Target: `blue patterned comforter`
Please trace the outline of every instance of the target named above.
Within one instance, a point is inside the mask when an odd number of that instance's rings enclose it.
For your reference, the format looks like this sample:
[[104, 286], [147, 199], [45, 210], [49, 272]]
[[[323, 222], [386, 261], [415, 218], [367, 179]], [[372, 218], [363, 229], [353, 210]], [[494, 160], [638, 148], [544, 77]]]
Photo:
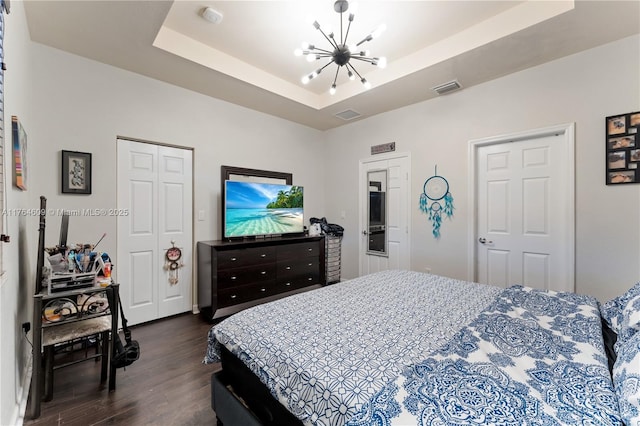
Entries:
[[409, 271], [385, 271], [254, 307], [233, 316], [211, 328], [205, 363], [218, 361], [220, 345], [224, 345], [251, 369], [286, 408], [308, 425], [511, 425], [620, 425], [618, 403], [607, 366], [597, 301], [589, 297], [566, 293], [546, 292], [517, 286], [505, 289]]
[[447, 343], [462, 326], [468, 323], [495, 300], [501, 289], [494, 287], [409, 271], [385, 271], [253, 307], [232, 316], [211, 329], [205, 363], [218, 361], [220, 345], [224, 345], [253, 371], [284, 406], [307, 425], [343, 425], [357, 413], [387, 384], [400, 375], [405, 367], [421, 360]]
[[503, 291], [494, 303], [467, 326], [463, 328], [444, 346], [405, 368], [400, 376], [377, 392], [347, 424], [352, 425], [532, 425], [620, 425], [619, 407], [607, 366], [597, 302], [589, 297], [565, 293], [546, 292], [516, 286]]

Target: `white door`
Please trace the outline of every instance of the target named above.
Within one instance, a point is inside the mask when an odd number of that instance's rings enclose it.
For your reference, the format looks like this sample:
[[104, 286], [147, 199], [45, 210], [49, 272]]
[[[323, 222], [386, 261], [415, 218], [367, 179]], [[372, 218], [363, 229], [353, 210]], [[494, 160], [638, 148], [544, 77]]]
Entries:
[[573, 124], [518, 134], [471, 142], [475, 181], [471, 187], [475, 190], [477, 215], [471, 215], [476, 218], [473, 246], [476, 263], [474, 280], [503, 287], [518, 284], [535, 288], [574, 292], [574, 157]]
[[[360, 245], [360, 275], [391, 269], [410, 269], [410, 235], [409, 222], [410, 201], [409, 197], [410, 167], [410, 154], [392, 154], [372, 159], [360, 161], [360, 182], [359, 201], [361, 238]], [[381, 235], [373, 236], [370, 225], [370, 190], [378, 189], [385, 190], [384, 203], [384, 211], [386, 215], [384, 226], [384, 232], [381, 237], [384, 241], [380, 244], [374, 243], [374, 239]], [[380, 227], [376, 223], [373, 228]], [[373, 178], [377, 182], [370, 182]]]
[[[128, 323], [132, 325], [188, 311], [192, 308], [192, 151], [189, 150], [119, 139], [117, 147], [118, 162], [117, 199], [119, 209], [128, 209], [129, 215], [118, 217], [117, 228], [118, 239], [117, 244], [116, 276], [120, 286], [120, 293]], [[180, 249], [181, 257], [172, 270], [166, 258], [166, 251], [174, 245]]]

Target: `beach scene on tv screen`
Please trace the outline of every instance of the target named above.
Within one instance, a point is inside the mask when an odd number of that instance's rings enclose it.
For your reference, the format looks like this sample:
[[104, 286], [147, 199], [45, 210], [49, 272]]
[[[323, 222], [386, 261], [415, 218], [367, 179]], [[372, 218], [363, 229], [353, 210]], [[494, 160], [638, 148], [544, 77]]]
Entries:
[[296, 233], [304, 232], [303, 210], [303, 188], [298, 186], [258, 183], [228, 181], [226, 186], [225, 217], [225, 237]]

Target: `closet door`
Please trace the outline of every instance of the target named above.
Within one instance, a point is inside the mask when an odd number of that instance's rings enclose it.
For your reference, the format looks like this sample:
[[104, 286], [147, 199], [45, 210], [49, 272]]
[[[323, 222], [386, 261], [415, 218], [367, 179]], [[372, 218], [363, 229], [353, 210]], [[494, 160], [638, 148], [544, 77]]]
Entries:
[[[117, 148], [118, 153], [117, 196], [119, 209], [128, 209], [129, 215], [118, 217], [117, 259], [115, 259], [115, 276], [119, 283], [124, 310], [130, 326], [187, 311], [191, 309], [192, 211], [192, 151], [120, 139]], [[168, 249], [172, 247], [172, 242], [182, 251], [182, 256], [172, 270], [165, 257]]]

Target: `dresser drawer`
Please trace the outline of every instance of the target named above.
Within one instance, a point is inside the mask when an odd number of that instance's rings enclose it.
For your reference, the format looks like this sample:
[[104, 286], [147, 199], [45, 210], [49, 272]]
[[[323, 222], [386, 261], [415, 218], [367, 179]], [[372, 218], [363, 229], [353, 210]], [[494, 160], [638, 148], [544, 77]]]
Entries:
[[279, 279], [277, 284], [278, 292], [281, 292], [293, 290], [316, 284], [321, 284], [320, 282], [319, 271], [315, 271], [309, 273], [305, 275], [293, 276], [286, 279]]
[[244, 285], [254, 283], [261, 283], [276, 279], [276, 263], [270, 263], [262, 265], [255, 265], [239, 268], [227, 269], [218, 271], [217, 278], [218, 288], [226, 288]]
[[324, 246], [319, 243], [319, 241], [296, 243], [278, 247], [277, 256], [278, 261], [292, 259], [297, 259], [302, 257], [313, 256], [319, 256], [321, 248], [324, 252]]
[[235, 268], [244, 266], [275, 262], [276, 256], [276, 248], [272, 246], [270, 247], [260, 247], [230, 250], [218, 251], [217, 260], [218, 269], [224, 269]]
[[239, 286], [232, 288], [222, 289], [217, 292], [218, 302], [218, 306], [223, 307], [230, 306], [242, 303], [276, 294], [280, 292], [275, 284], [275, 280], [273, 280], [262, 283], [243, 286]]
[[308, 276], [314, 272], [317, 272], [319, 267], [319, 257], [306, 257], [301, 259], [281, 260], [277, 262], [277, 275], [280, 280], [298, 277]]

